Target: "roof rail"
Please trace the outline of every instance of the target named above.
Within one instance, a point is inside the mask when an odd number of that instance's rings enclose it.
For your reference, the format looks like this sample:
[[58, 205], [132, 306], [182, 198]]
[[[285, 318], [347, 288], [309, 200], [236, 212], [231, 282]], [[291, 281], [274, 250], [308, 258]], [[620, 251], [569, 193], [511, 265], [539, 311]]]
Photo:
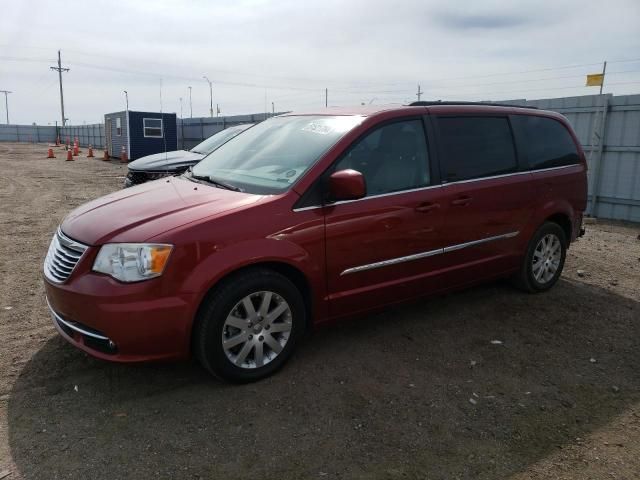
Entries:
[[447, 106], [464, 106], [468, 105], [491, 106], [507, 107], [522, 108], [526, 108], [537, 109], [537, 107], [531, 106], [525, 106], [514, 104], [499, 103], [485, 102], [475, 102], [453, 101], [417, 101], [409, 104], [409, 106], [436, 106], [440, 105]]

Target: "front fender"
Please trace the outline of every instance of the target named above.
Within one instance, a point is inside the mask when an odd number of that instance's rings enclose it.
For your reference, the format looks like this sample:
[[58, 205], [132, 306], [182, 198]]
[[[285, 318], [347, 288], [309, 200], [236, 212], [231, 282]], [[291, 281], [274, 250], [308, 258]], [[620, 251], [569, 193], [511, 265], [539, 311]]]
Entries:
[[312, 309], [312, 318], [315, 323], [327, 317], [326, 294], [326, 283], [324, 277], [324, 249], [321, 242], [314, 242], [303, 246], [277, 236], [247, 240], [221, 247], [216, 245], [211, 248], [199, 248], [200, 251], [208, 251], [209, 253], [201, 257], [193, 269], [186, 278], [183, 284], [183, 290], [197, 293], [199, 306], [209, 291], [225, 277], [234, 272], [250, 266], [268, 263], [275, 263], [284, 264], [297, 270], [304, 276], [308, 284]]
[[312, 280], [322, 274], [321, 266], [312, 256], [310, 252], [291, 242], [267, 238], [268, 239], [250, 240], [241, 242], [221, 248], [217, 245], [204, 257], [200, 258], [197, 265], [184, 281], [184, 291], [198, 292], [207, 291], [224, 277], [236, 270], [255, 264], [267, 262], [277, 262], [284, 263], [302, 272], [311, 284]]

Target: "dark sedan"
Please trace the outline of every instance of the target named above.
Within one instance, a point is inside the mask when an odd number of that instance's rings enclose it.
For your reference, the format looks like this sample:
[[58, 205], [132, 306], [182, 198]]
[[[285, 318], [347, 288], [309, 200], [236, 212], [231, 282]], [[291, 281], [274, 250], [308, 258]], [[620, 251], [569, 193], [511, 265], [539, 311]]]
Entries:
[[124, 187], [128, 187], [171, 175], [177, 175], [182, 173], [199, 162], [207, 155], [211, 153], [228, 141], [254, 125], [252, 124], [243, 124], [229, 127], [208, 138], [188, 151], [180, 150], [146, 156], [129, 163]]

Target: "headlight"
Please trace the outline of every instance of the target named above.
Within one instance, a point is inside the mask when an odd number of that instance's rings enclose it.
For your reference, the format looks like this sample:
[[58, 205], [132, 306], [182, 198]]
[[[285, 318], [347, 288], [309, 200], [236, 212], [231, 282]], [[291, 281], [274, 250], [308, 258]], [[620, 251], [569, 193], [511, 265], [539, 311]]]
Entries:
[[173, 247], [166, 244], [146, 244], [124, 243], [122, 244], [107, 244], [102, 246], [94, 262], [93, 271], [105, 273], [122, 282], [135, 282], [160, 276], [163, 272]]

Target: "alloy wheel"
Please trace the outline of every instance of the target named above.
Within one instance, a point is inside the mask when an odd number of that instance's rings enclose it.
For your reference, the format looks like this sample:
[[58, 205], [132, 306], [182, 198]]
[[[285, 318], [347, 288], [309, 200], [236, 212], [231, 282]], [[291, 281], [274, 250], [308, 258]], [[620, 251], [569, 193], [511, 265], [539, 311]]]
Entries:
[[536, 246], [533, 253], [532, 266], [532, 272], [536, 281], [541, 284], [545, 284], [552, 280], [559, 268], [562, 256], [562, 245], [558, 236], [552, 233], [548, 233], [542, 237]]
[[222, 345], [227, 358], [238, 367], [248, 369], [260, 368], [274, 360], [283, 350], [289, 339], [292, 327], [292, 313], [289, 305], [284, 298], [274, 292], [268, 291], [259, 291], [246, 296], [236, 304], [226, 318], [222, 331]]

